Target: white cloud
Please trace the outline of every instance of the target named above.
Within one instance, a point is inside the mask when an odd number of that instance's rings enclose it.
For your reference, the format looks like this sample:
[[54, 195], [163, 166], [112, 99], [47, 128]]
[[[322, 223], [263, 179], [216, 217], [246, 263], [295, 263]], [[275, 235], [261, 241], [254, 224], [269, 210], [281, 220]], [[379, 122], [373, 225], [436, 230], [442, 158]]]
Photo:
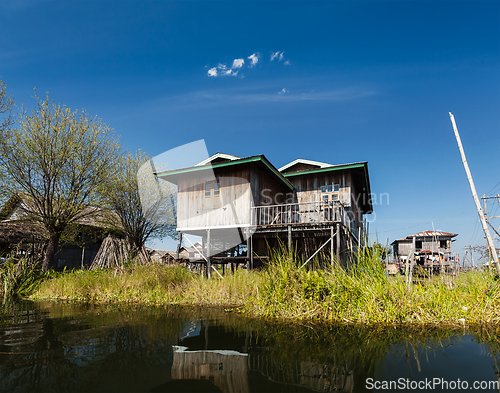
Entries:
[[217, 67], [212, 67], [214, 68], [209, 69], [207, 74], [208, 74], [209, 77], [217, 77], [218, 75]]
[[260, 54], [259, 53], [255, 53], [251, 55], [247, 58], [251, 60], [251, 64], [249, 66], [250, 68], [254, 66], [258, 63], [260, 56]]
[[241, 68], [244, 64], [245, 63], [244, 59], [240, 58], [241, 59], [235, 59], [233, 62], [232, 69], [236, 69]]
[[277, 94], [281, 94], [280, 95], [290, 92], [285, 88], [284, 88]]
[[[274, 52], [276, 53], [272, 53], [271, 56], [270, 61], [272, 61], [276, 58], [279, 58], [280, 54], [280, 52]], [[282, 55], [283, 55], [282, 51], [281, 54]]]
[[[275, 59], [279, 62], [285, 60], [284, 53], [285, 52], [279, 52], [279, 51], [271, 54], [270, 61], [274, 61]], [[290, 65], [289, 59], [284, 62], [285, 65]]]
[[[237, 76], [239, 71], [245, 64], [245, 58], [237, 58], [233, 60], [231, 67], [229, 67], [225, 64], [220, 63], [216, 66], [209, 69], [207, 73], [209, 77]], [[290, 65], [290, 61], [285, 59], [284, 52], [277, 51], [279, 52], [272, 52], [270, 60], [272, 61], [276, 60], [279, 62], [283, 62], [284, 65]], [[253, 68], [256, 64], [260, 62], [262, 55], [256, 52], [247, 57], [248, 61], [248, 68]], [[241, 75], [242, 79], [245, 76]]]

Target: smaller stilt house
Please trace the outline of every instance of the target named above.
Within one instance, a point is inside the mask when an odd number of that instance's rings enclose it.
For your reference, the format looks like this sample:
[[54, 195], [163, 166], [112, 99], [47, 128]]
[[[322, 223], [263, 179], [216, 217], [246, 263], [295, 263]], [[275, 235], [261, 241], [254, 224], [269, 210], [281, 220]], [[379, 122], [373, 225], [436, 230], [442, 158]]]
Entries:
[[414, 256], [418, 265], [427, 265], [437, 263], [442, 263], [448, 265], [455, 261], [452, 252], [452, 244], [458, 234], [439, 231], [431, 231], [429, 230], [410, 235], [405, 238], [396, 240], [391, 243], [393, 250], [393, 257], [396, 262], [405, 262], [409, 257]]
[[367, 162], [339, 165], [332, 165], [315, 161], [298, 159], [279, 169], [273, 166], [264, 155], [241, 158], [231, 155], [218, 153], [208, 159], [192, 167], [156, 173], [158, 178], [177, 186], [177, 230], [183, 234], [199, 235], [203, 240], [203, 253], [200, 263], [244, 262], [249, 269], [256, 267], [269, 256], [269, 250], [284, 246], [293, 249], [297, 256], [307, 260], [314, 256], [321, 248], [327, 254], [329, 263], [335, 259], [345, 265], [363, 243], [365, 236], [364, 215], [373, 212]]

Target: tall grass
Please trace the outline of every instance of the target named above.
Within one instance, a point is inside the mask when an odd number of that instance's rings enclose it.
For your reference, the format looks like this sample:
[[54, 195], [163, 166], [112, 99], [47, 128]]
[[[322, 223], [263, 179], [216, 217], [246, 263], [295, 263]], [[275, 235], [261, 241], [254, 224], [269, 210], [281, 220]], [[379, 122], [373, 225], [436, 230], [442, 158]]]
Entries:
[[430, 281], [416, 281], [408, 286], [403, 276], [386, 277], [385, 266], [377, 254], [359, 256], [357, 263], [353, 263], [346, 269], [336, 266], [326, 266], [309, 271], [301, 267], [301, 262], [285, 251], [279, 250], [272, 254], [267, 268], [260, 272], [240, 270], [233, 275], [227, 275], [222, 279], [215, 275], [209, 280], [196, 275], [182, 267], [167, 267], [159, 265], [135, 266], [116, 270], [86, 271], [72, 271], [44, 281], [31, 298], [73, 300], [99, 302], [127, 302], [151, 304], [182, 304], [240, 306], [240, 310], [254, 316], [276, 318], [343, 322], [405, 324], [409, 323], [458, 325], [500, 322], [500, 287], [496, 278], [481, 272], [472, 272], [461, 275], [453, 281], [443, 280], [439, 277]]
[[54, 279], [45, 281], [31, 298], [70, 300], [98, 302], [118, 302], [160, 304], [166, 303], [183, 304], [243, 305], [248, 296], [254, 296], [260, 283], [260, 275], [256, 274], [247, 275], [245, 271], [238, 270], [234, 275], [226, 275], [223, 280], [216, 276], [210, 280], [204, 279], [182, 267], [168, 267], [155, 264], [149, 265], [131, 266], [127, 268], [110, 270], [84, 271], [78, 270], [66, 273]]
[[18, 258], [11, 256], [0, 268], [0, 296], [5, 297], [15, 295], [24, 296], [28, 295], [37, 289], [41, 282], [47, 275], [42, 272], [40, 264], [25, 258]]
[[408, 286], [403, 276], [386, 277], [384, 265], [378, 255], [360, 256], [357, 264], [352, 264], [347, 270], [337, 267], [311, 271], [299, 268], [300, 263], [283, 252], [275, 252], [272, 257], [262, 288], [256, 301], [247, 304], [247, 310], [258, 316], [299, 319], [312, 319], [364, 323], [442, 323], [457, 324], [491, 322], [500, 322], [500, 289], [497, 279], [486, 273], [474, 272], [463, 274], [453, 282], [436, 279], [430, 282], [416, 282]]

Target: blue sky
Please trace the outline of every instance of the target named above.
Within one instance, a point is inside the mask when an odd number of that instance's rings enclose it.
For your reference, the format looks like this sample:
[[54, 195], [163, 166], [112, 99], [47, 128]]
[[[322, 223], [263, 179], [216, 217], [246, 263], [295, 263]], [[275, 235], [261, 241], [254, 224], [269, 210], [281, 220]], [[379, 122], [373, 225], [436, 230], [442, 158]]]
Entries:
[[459, 234], [453, 250], [459, 253], [465, 244], [485, 244], [448, 115], [454, 113], [478, 193], [500, 194], [500, 131], [500, 1], [379, 1], [313, 2], [287, 1], [225, 2], [203, 1], [3, 1], [0, 5], [0, 76], [19, 105], [33, 106], [33, 87], [40, 93], [49, 91], [52, 99], [74, 108], [85, 108], [115, 129], [127, 149], [141, 149], [153, 156], [180, 145], [205, 138], [209, 153], [223, 152], [243, 157], [263, 153], [277, 168], [299, 157], [335, 164], [368, 160], [373, 193], [389, 193], [389, 204], [376, 205], [370, 229], [374, 239], [391, 241], [422, 230], [438, 229]]

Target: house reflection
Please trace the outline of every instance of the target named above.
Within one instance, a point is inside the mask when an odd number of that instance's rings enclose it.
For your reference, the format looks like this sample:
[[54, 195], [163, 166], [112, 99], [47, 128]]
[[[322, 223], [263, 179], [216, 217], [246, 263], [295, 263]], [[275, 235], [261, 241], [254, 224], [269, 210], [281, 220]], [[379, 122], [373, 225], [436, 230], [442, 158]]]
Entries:
[[187, 347], [177, 346], [173, 347], [174, 352], [172, 369], [171, 374], [173, 379], [185, 379], [189, 380], [198, 379], [205, 379], [210, 381], [224, 392], [229, 392], [242, 393], [249, 392], [248, 375], [248, 354], [241, 353], [231, 350], [214, 350], [186, 351]]
[[336, 391], [353, 392], [354, 382], [353, 372], [346, 367], [319, 364], [308, 361], [293, 361], [288, 363], [276, 362], [269, 356], [265, 354], [247, 354], [232, 350], [201, 350], [189, 351], [185, 346], [173, 346], [173, 362], [171, 374], [173, 380], [207, 380], [224, 392], [248, 392], [262, 389], [266, 390], [279, 385], [291, 385], [301, 388], [300, 391], [322, 392], [329, 391]]

